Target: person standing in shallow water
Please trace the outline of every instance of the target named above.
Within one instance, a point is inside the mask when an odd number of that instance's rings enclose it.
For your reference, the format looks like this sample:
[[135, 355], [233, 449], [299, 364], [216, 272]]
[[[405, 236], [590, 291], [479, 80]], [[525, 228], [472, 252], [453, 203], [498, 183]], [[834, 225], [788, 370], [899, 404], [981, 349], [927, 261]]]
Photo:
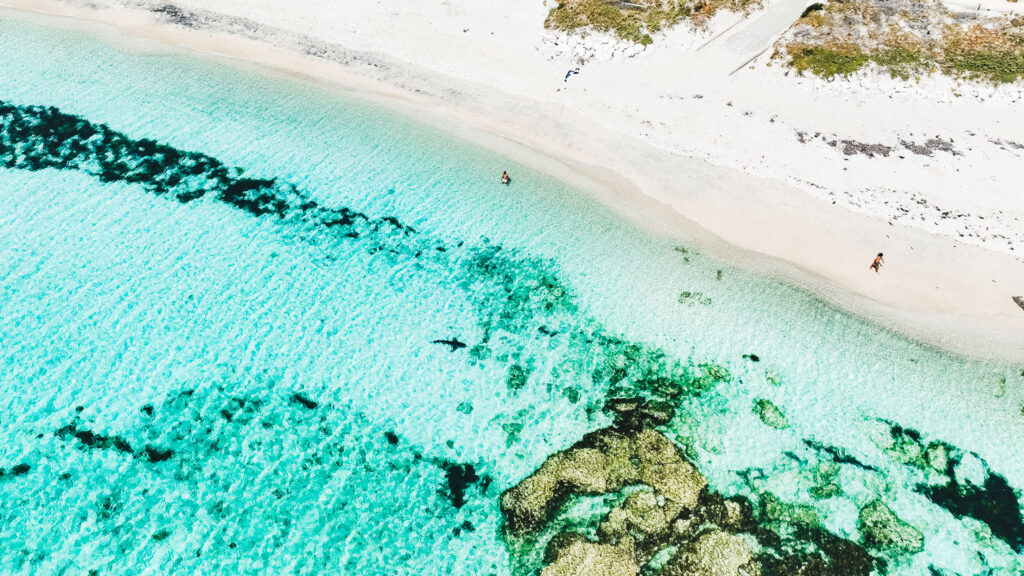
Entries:
[[878, 254], [869, 268], [873, 270], [879, 274], [881, 265], [884, 264], [883, 253], [878, 253]]
[[509, 185], [511, 181], [510, 177], [507, 171], [503, 171], [503, 173], [501, 179], [501, 183], [505, 185]]

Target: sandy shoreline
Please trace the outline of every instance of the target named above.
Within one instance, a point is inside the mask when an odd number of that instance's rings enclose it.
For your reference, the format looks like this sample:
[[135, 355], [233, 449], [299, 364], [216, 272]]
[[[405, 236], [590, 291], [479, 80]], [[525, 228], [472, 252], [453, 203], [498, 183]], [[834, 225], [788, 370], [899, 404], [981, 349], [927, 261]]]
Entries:
[[[380, 7], [352, 8], [359, 27], [343, 27], [321, 2], [274, 12], [268, 2], [206, 2], [215, 13], [181, 3], [193, 19], [185, 24], [151, 8], [82, 8], [62, 2], [14, 0], [1, 5], [74, 18], [76, 22], [40, 16], [57, 25], [113, 29], [157, 42], [131, 41], [134, 50], [169, 50], [162, 43], [238, 59], [325, 82], [551, 173], [589, 192], [624, 216], [656, 233], [691, 241], [710, 254], [812, 291], [843, 309], [921, 341], [967, 356], [1014, 362], [1024, 362], [1024, 312], [1010, 298], [1024, 293], [1024, 243], [1013, 244], [1024, 231], [1024, 197], [1014, 188], [1022, 159], [1012, 137], [1024, 133], [1012, 91], [955, 103], [921, 94], [929, 86], [903, 89], [895, 95], [867, 80], [827, 86], [819, 81], [788, 78], [762, 63], [749, 74], [727, 77], [719, 72], [731, 65], [729, 49], [713, 51], [686, 74], [666, 78], [667, 61], [693, 52], [701, 39], [686, 31], [658, 40], [665, 45], [628, 60], [616, 56], [586, 64], [579, 76], [563, 83], [569, 52], [540, 27], [546, 10], [542, 4], [501, 9], [494, 3], [407, 11], [395, 15]], [[883, 157], [843, 153], [844, 142], [892, 144], [893, 154]], [[957, 155], [938, 150], [929, 155], [907, 151], [933, 137], [951, 140]], [[877, 250], [885, 252], [888, 263], [880, 276], [866, 269]], [[722, 30], [737, 20], [728, 14], [715, 24]], [[824, 113], [840, 104], [848, 106], [840, 116]], [[943, 212], [971, 215], [960, 219], [940, 218]], [[238, 14], [245, 14], [252, 26], [239, 25]], [[509, 37], [496, 41], [487, 28]], [[512, 85], [508, 78], [530, 79]]]

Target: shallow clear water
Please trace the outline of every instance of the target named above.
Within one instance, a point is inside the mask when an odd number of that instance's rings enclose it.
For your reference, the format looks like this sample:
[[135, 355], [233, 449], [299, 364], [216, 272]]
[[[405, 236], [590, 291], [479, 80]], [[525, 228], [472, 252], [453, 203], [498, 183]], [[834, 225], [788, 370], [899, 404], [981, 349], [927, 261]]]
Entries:
[[[497, 499], [554, 453], [610, 421], [602, 408], [609, 397], [640, 395], [673, 402], [679, 415], [662, 430], [688, 452], [715, 490], [755, 498], [764, 493], [813, 508], [826, 530], [859, 543], [858, 510], [878, 498], [924, 536], [924, 550], [915, 553], [875, 552], [891, 574], [1018, 574], [1024, 567], [1019, 495], [1024, 471], [1017, 444], [1024, 435], [1024, 367], [962, 361], [892, 335], [792, 289], [749, 275], [669, 241], [648, 236], [558, 181], [411, 121], [297, 81], [258, 76], [183, 56], [140, 53], [83, 33], [37, 27], [0, 16], [0, 127], [0, 511], [0, 572], [20, 574], [256, 573], [401, 574], [504, 574], [533, 571], [507, 546]], [[893, 439], [946, 447], [960, 507], [927, 491], [935, 473], [887, 445]], [[789, 425], [777, 430], [754, 412], [768, 399]], [[986, 515], [963, 504], [990, 496]], [[495, 181], [506, 168], [515, 180], [507, 189]], [[468, 345], [458, 350], [434, 341], [452, 338]], [[839, 488], [822, 498], [822, 476]], [[1010, 488], [995, 492], [993, 477]]]

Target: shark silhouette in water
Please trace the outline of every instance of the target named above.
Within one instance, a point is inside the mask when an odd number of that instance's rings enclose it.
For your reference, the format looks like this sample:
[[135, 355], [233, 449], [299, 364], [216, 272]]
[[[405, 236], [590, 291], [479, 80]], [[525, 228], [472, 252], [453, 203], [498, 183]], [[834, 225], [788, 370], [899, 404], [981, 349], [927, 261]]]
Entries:
[[443, 344], [449, 346], [452, 352], [459, 349], [464, 348], [468, 345], [466, 343], [462, 342], [456, 338], [451, 339], [443, 340], [440, 339], [432, 341], [432, 343], [437, 344]]

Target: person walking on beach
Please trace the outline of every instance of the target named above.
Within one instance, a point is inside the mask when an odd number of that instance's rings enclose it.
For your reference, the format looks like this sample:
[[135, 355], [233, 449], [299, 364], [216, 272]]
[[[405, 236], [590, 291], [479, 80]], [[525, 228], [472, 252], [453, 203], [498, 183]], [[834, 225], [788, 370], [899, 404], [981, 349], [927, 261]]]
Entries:
[[509, 174], [505, 171], [504, 170], [501, 179], [501, 183], [507, 186], [510, 185], [511, 180]]
[[878, 253], [878, 254], [869, 268], [873, 270], [879, 274], [881, 265], [884, 264], [883, 253]]

